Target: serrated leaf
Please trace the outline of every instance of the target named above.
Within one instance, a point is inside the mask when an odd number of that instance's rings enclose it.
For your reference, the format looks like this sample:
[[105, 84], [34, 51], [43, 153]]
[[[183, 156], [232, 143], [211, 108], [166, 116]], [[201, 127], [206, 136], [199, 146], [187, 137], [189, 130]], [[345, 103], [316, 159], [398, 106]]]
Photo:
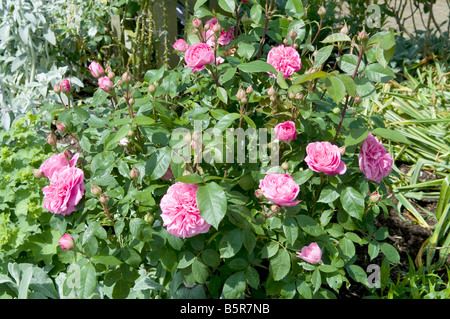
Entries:
[[282, 280], [289, 272], [291, 268], [290, 256], [286, 249], [281, 249], [276, 253], [274, 257], [270, 259], [269, 270], [272, 275], [273, 279], [276, 281]]
[[340, 33], [335, 33], [328, 36], [323, 40], [320, 42], [325, 43], [344, 42], [349, 42], [351, 41], [350, 37], [344, 34]]
[[346, 187], [342, 192], [340, 198], [341, 203], [345, 211], [351, 216], [361, 221], [364, 213], [365, 203], [364, 196], [357, 191], [352, 187]]
[[198, 186], [197, 195], [196, 194], [198, 208], [201, 216], [207, 223], [211, 224], [214, 228], [218, 229], [219, 225], [226, 213], [227, 209], [227, 199], [224, 190], [219, 185], [214, 182], [209, 182], [208, 184]]

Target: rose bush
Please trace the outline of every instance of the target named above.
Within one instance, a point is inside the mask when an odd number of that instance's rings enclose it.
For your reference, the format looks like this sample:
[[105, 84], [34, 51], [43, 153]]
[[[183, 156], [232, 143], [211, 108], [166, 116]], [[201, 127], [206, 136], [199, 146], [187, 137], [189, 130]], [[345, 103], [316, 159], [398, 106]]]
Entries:
[[[359, 110], [357, 99], [368, 99], [376, 92], [378, 84], [393, 79], [393, 72], [387, 66], [396, 41], [392, 32], [353, 36], [312, 27], [300, 2], [288, 0], [285, 7], [265, 8], [257, 3], [228, 0], [218, 2], [224, 14], [209, 11], [198, 2], [184, 35], [173, 47], [181, 60], [177, 68], [148, 70], [143, 82], [132, 79], [129, 73], [114, 75], [111, 65], [89, 64], [95, 91], [92, 97], [78, 102], [66, 84], [54, 90], [57, 102], [43, 106], [41, 114], [49, 142], [41, 162], [35, 164], [47, 178], [39, 178], [41, 212], [35, 217], [43, 226], [30, 234], [39, 244], [27, 239], [20, 242], [2, 241], [2, 250], [15, 244], [14, 252], [22, 249], [25, 260], [33, 259], [43, 267], [51, 262], [55, 267], [47, 275], [54, 279], [52, 293], [39, 292], [47, 297], [102, 298], [239, 298], [243, 297], [292, 298], [335, 298], [343, 288], [358, 283], [368, 288], [366, 263], [381, 257], [387, 263], [398, 263], [399, 254], [387, 241], [388, 229], [376, 227], [374, 222], [379, 213], [387, 213], [389, 177], [392, 160], [374, 137], [389, 138], [390, 133], [379, 116], [366, 117]], [[75, 249], [59, 246], [58, 241], [63, 236], [72, 238]], [[370, 199], [372, 192], [381, 196], [377, 202]], [[64, 129], [56, 130], [56, 123], [64, 123]], [[75, 275], [83, 284], [73, 285]], [[324, 40], [315, 42], [319, 32]], [[8, 254], [1, 259], [5, 262], [12, 256]], [[69, 160], [67, 150], [76, 157]]]

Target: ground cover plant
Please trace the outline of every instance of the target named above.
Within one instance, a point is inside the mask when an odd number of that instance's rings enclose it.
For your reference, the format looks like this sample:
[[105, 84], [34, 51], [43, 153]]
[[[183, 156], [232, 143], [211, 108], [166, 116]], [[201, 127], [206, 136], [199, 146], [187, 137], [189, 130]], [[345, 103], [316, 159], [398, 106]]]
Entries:
[[[380, 298], [402, 296], [447, 298], [442, 281], [410, 264], [410, 281], [425, 283], [417, 289], [403, 289], [408, 283], [408, 279], [391, 280], [392, 269], [401, 263], [401, 256], [391, 241], [389, 224], [379, 225], [397, 207], [390, 195], [399, 189], [392, 187], [400, 176], [394, 160], [408, 151], [385, 146], [404, 136], [385, 122], [382, 113], [367, 111], [367, 105], [379, 96], [381, 87], [396, 77], [389, 64], [395, 52], [396, 34], [392, 31], [367, 32], [363, 25], [352, 35], [346, 27], [336, 30], [321, 27], [328, 10], [321, 6], [313, 13], [317, 20], [308, 19], [307, 8], [297, 1], [218, 1], [219, 11], [211, 11], [204, 0], [198, 0], [182, 36], [173, 42], [173, 51], [180, 57], [177, 67], [146, 70], [142, 82], [107, 60], [91, 59], [83, 77], [94, 90], [75, 94], [71, 77], [67, 76], [52, 87], [53, 102], [43, 103], [36, 114], [29, 113], [7, 131], [2, 131], [2, 161], [0, 239], [0, 295], [4, 298], [227, 298], [278, 298], [283, 299], [344, 298], [353, 290], [364, 296]], [[438, 212], [441, 222], [436, 236], [429, 240], [427, 265], [431, 265], [437, 243], [447, 246], [448, 180], [446, 176]], [[439, 268], [444, 266], [445, 248], [439, 256]]]

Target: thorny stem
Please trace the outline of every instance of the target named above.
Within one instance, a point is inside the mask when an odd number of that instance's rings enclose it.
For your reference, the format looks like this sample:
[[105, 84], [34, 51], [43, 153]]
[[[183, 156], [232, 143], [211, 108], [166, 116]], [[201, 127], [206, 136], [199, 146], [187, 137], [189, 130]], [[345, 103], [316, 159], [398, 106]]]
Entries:
[[263, 45], [264, 45], [266, 33], [267, 33], [269, 21], [275, 12], [277, 3], [277, 0], [273, 1], [274, 0], [270, 0], [270, 4], [269, 5], [269, 0], [266, 0], [265, 10], [266, 14], [266, 18], [263, 35], [262, 35], [259, 48], [256, 59], [258, 59], [261, 57]]

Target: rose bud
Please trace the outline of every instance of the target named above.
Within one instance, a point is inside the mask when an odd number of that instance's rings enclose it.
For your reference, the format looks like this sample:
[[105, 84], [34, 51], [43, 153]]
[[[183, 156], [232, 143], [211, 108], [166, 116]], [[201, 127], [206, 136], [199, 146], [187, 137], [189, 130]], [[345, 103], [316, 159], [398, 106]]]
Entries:
[[113, 90], [114, 89], [114, 85], [109, 77], [102, 77], [98, 79], [98, 84], [100, 88], [101, 89], [105, 91], [105, 92], [109, 92]]
[[131, 73], [127, 72], [126, 72], [122, 75], [122, 79], [123, 83], [126, 83], [131, 82], [132, 78], [133, 78]]
[[53, 89], [56, 94], [60, 94], [61, 88], [60, 90], [60, 85], [56, 84]]
[[253, 89], [251, 85], [248, 87], [247, 86], [246, 93], [249, 94], [253, 93]]
[[139, 177], [139, 171], [135, 168], [133, 168], [130, 172], [129, 174], [132, 179], [135, 180]]
[[318, 13], [321, 18], [323, 18], [326, 14], [326, 9], [322, 6], [318, 9]]
[[346, 150], [345, 146], [341, 146], [340, 148], [339, 146], [339, 151], [342, 157], [345, 153], [345, 149]]
[[345, 35], [347, 35], [349, 31], [347, 26], [346, 24], [341, 28], [340, 33], [341, 33]]
[[66, 233], [66, 234], [61, 237], [58, 241], [58, 242], [63, 250], [69, 251], [73, 249], [75, 245], [72, 236]]
[[40, 169], [35, 169], [34, 171], [33, 169], [33, 174], [35, 178], [40, 178], [44, 177], [44, 175]]
[[68, 95], [70, 94], [71, 89], [71, 85], [69, 80], [67, 79], [63, 79], [60, 84], [60, 91], [65, 94]]
[[109, 200], [110, 199], [108, 195], [104, 194], [101, 194], [100, 198], [99, 199], [100, 203], [104, 205], [108, 204]]
[[202, 23], [200, 19], [196, 18], [195, 18], [192, 23], [193, 23], [193, 25], [194, 29], [199, 28], [202, 26]]
[[155, 85], [151, 84], [150, 84], [148, 88], [148, 92], [152, 94], [153, 93], [157, 90], [156, 89]]
[[67, 128], [65, 124], [61, 122], [58, 122], [56, 125], [58, 131], [61, 132], [66, 132], [67, 130]]
[[282, 169], [285, 170], [285, 171], [289, 169], [289, 163], [288, 162], [284, 162], [281, 166]]
[[98, 63], [94, 61], [90, 63], [89, 68], [91, 72], [92, 75], [96, 78], [98, 78], [102, 76], [104, 72], [104, 71], [101, 65]]
[[129, 143], [130, 142], [128, 138], [124, 137], [126, 138], [122, 138], [119, 142], [119, 145], [125, 147], [127, 147]]
[[371, 203], [377, 203], [381, 197], [382, 196], [377, 193], [373, 193], [370, 197], [370, 199], [369, 197]]
[[262, 199], [264, 197], [263, 193], [261, 189], [257, 189], [255, 192], [255, 196], [259, 199]]
[[56, 138], [53, 134], [49, 134], [46, 139], [48, 144], [53, 145], [51, 146], [56, 146]]
[[65, 150], [63, 153], [64, 157], [66, 158], [69, 163], [72, 157], [72, 152], [69, 150]]
[[272, 212], [272, 213], [276, 213], [280, 211], [280, 206], [275, 204], [273, 206], [272, 204], [270, 208]]
[[144, 217], [144, 221], [149, 224], [152, 225], [155, 219], [152, 213], [148, 212], [150, 213], [147, 213]]
[[95, 185], [91, 187], [91, 194], [96, 197], [99, 197], [102, 193], [102, 189], [98, 186]]
[[245, 90], [244, 90], [241, 88], [240, 87], [236, 95], [236, 98], [239, 100], [244, 99], [242, 98], [246, 97], [246, 93]]
[[268, 90], [268, 92], [267, 92], [269, 96], [275, 96], [276, 94], [276, 93], [275, 89], [271, 86]]

